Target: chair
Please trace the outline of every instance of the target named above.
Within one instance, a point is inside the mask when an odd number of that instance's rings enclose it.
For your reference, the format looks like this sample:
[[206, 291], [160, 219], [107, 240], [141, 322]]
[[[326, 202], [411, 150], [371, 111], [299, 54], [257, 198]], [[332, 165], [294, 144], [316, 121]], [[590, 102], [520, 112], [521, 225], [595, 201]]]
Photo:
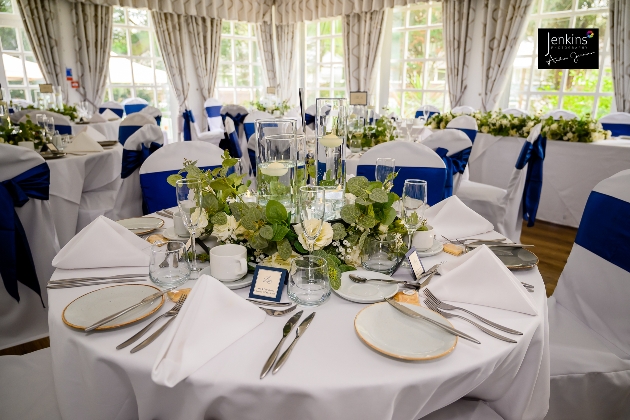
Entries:
[[[524, 209], [523, 199], [525, 195], [529, 201], [528, 205], [528, 212], [532, 211], [529, 207], [539, 203], [530, 196], [536, 193], [526, 194], [526, 184], [528, 173], [533, 172], [528, 166], [531, 155], [536, 156], [536, 166], [540, 166], [540, 175], [542, 175], [542, 162], [537, 153], [531, 153], [532, 149], [537, 148], [542, 149], [544, 159], [544, 148], [546, 140], [540, 136], [541, 125], [540, 123], [532, 128], [519, 156], [515, 161], [515, 167], [512, 172], [507, 188], [503, 189], [490, 185], [478, 183], [468, 180], [462, 180], [456, 195], [469, 207], [491, 222], [497, 231], [515, 242], [519, 242], [522, 228], [521, 209]], [[528, 189], [534, 190], [534, 179], [532, 179]], [[542, 187], [542, 176], [537, 186]]]
[[618, 420], [630, 418], [630, 304], [630, 260], [628, 256], [630, 252], [630, 193], [630, 170], [624, 170], [596, 185], [588, 198], [573, 247], [553, 295], [548, 300], [551, 387], [548, 420], [570, 419], [575, 420], [599, 419]]
[[251, 166], [254, 174], [256, 173], [256, 160], [257, 140], [255, 134], [255, 121], [261, 119], [274, 119], [273, 115], [262, 111], [254, 111], [247, 115], [244, 121], [244, 127], [245, 137], [247, 142], [248, 154]]
[[220, 146], [221, 149], [229, 151], [231, 157], [239, 158], [243, 157], [242, 149], [239, 143], [239, 139], [237, 134], [233, 120], [231, 118], [227, 117], [225, 121], [225, 131], [226, 135]]
[[155, 119], [157, 125], [159, 126], [161, 125], [162, 113], [158, 108], [151, 106], [147, 106], [142, 109], [138, 112], [149, 115]]
[[569, 120], [576, 119], [578, 115], [573, 112], [559, 109], [557, 109], [548, 112], [542, 115], [541, 119], [544, 120], [548, 118], [548, 117], [552, 117], [555, 120], [559, 120], [561, 117], [565, 120]]
[[478, 128], [477, 121], [472, 117], [467, 115], [463, 115], [454, 118], [447, 124], [446, 129], [456, 129], [461, 131], [465, 133], [470, 139], [473, 144], [477, 134]]
[[223, 107], [220, 101], [214, 98], [210, 98], [205, 101], [204, 106], [207, 117], [207, 121], [208, 131], [225, 131], [222, 118], [221, 111]]
[[452, 108], [451, 111], [452, 114], [459, 114], [470, 115], [478, 111], [474, 108], [470, 106], [457, 106], [459, 107]]
[[516, 108], [510, 108], [503, 110], [503, 113], [517, 117], [523, 117], [531, 115], [527, 112], [523, 110]]
[[225, 121], [226, 117], [230, 117], [234, 121], [235, 129], [240, 139], [245, 139], [240, 144], [247, 144], [247, 138], [245, 137], [243, 124], [245, 119], [249, 113], [245, 107], [241, 105], [232, 104], [228, 104], [223, 106], [221, 110], [221, 116], [223, 121]]
[[115, 101], [108, 101], [101, 104], [98, 111], [102, 114], [106, 109], [109, 109], [121, 118], [123, 117], [124, 109], [123, 105], [122, 104]]
[[4, 284], [0, 286], [0, 349], [10, 347], [44, 337], [48, 335], [47, 309], [43, 306], [48, 304], [46, 285], [54, 270], [50, 263], [59, 250], [59, 244], [53, 220], [49, 198], [50, 174], [48, 165], [38, 153], [21, 147], [0, 143], [0, 236], [0, 276]]
[[62, 420], [55, 391], [52, 362], [51, 349], [47, 348], [20, 356], [0, 356], [0, 376], [5, 384], [0, 388], [0, 404], [3, 420]]
[[622, 112], [614, 112], [616, 113], [611, 113], [599, 119], [600, 124], [601, 123], [604, 130], [610, 130], [613, 137], [624, 136], [630, 136], [630, 113]]
[[148, 124], [157, 126], [157, 122], [152, 116], [142, 113], [138, 112], [131, 115], [122, 120], [120, 124], [119, 129], [118, 139], [121, 144], [124, 145], [127, 139], [134, 133], [143, 126]]
[[296, 107], [291, 109], [285, 113], [283, 118], [288, 119], [295, 119], [297, 122], [297, 129], [300, 130], [302, 129], [302, 116], [301, 116], [299, 107]]
[[312, 130], [315, 130], [316, 105], [312, 105], [308, 107], [307, 107], [305, 111], [305, 125]]
[[148, 106], [148, 102], [141, 98], [127, 98], [122, 102], [125, 112], [125, 114], [130, 115], [138, 112], [147, 106]]
[[458, 130], [440, 130], [433, 133], [420, 143], [435, 151], [441, 157], [445, 164], [447, 169], [447, 177], [444, 192], [444, 199], [456, 193], [462, 180], [462, 176], [467, 166], [472, 148], [472, 143], [466, 134]]
[[427, 119], [436, 114], [440, 115], [440, 110], [436, 107], [432, 105], [425, 105], [427, 109], [428, 113], [428, 115], [423, 115], [424, 112], [423, 107], [418, 108], [418, 109], [415, 114], [415, 118], [423, 117]]
[[357, 170], [357, 176], [363, 176], [371, 181], [375, 181], [376, 158], [395, 158], [395, 164], [398, 175], [395, 179], [392, 191], [401, 196], [405, 179], [419, 179], [426, 180], [428, 184], [427, 199], [429, 206], [443, 200], [446, 177], [446, 167], [441, 157], [436, 153], [426, 146], [420, 144], [400, 141], [391, 141], [375, 146], [363, 154], [358, 163]]
[[176, 142], [164, 146], [148, 157], [142, 165], [139, 173], [143, 199], [147, 213], [152, 213], [162, 209], [177, 206], [175, 190], [167, 181], [168, 176], [178, 173], [183, 167], [184, 159], [197, 161], [197, 166], [205, 170], [213, 169], [222, 165], [222, 157], [223, 151], [217, 146], [203, 142], [194, 141], [190, 142]]
[[54, 120], [55, 130], [59, 131], [59, 134], [66, 135], [72, 135], [72, 123], [69, 118], [64, 115], [49, 111], [29, 110], [29, 112], [25, 115], [20, 118], [19, 122], [25, 122], [28, 114], [32, 122], [36, 123], [36, 114], [42, 114], [49, 118], [53, 118]]
[[139, 169], [146, 159], [154, 152], [163, 146], [163, 134], [159, 127], [155, 125], [145, 125], [128, 138], [124, 146], [122, 161], [122, 170], [121, 174], [122, 182], [121, 186], [116, 198], [113, 215], [114, 220], [117, 220], [134, 217], [139, 217], [147, 213], [143, 211], [142, 198], [142, 191], [140, 186]]

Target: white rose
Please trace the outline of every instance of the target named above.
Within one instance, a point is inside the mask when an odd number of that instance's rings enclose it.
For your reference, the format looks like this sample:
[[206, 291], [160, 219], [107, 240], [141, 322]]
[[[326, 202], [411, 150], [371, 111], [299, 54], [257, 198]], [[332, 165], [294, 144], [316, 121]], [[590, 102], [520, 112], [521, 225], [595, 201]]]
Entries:
[[440, 129], [445, 129], [446, 125], [444, 122], [441, 122], [440, 125]]
[[278, 252], [277, 252], [263, 260], [262, 264], [267, 266], [281, 268], [288, 270], [291, 268], [291, 262], [295, 259], [301, 256], [294, 251], [293, 250], [291, 257], [287, 260], [281, 258]]
[[606, 139], [610, 139], [612, 136], [612, 132], [610, 130], [606, 130], [605, 133], [606, 133], [605, 136]]
[[345, 204], [351, 204], [349, 205], [355, 204], [356, 196], [353, 194], [349, 193], [345, 193]]
[[556, 130], [558, 129], [558, 125], [557, 123], [553, 123], [550, 127], [550, 130]]
[[489, 129], [487, 126], [482, 126], [481, 129], [482, 133], [488, 133]]
[[346, 254], [345, 253], [344, 261], [345, 263], [354, 267], [360, 267], [361, 265], [361, 251], [358, 246], [354, 246], [351, 251]]
[[595, 124], [593, 123], [589, 123], [589, 128], [590, 130], [594, 130], [595, 128]]
[[567, 132], [566, 138], [568, 139], [572, 139], [573, 137], [573, 133], [569, 132], [568, 134]]
[[517, 131], [514, 129], [510, 129], [509, 132], [509, 136], [515, 137], [517, 135]]
[[437, 128], [437, 124], [435, 122], [431, 122], [430, 127], [431, 129], [435, 129]]
[[[320, 232], [313, 246], [313, 250], [318, 250], [328, 246], [332, 242], [333, 234], [332, 226], [327, 222], [323, 222]], [[298, 239], [303, 248], [309, 250], [308, 243], [304, 235], [302, 224], [297, 224], [293, 226], [295, 231], [298, 236]], [[320, 221], [315, 219], [310, 219], [303, 222], [308, 231], [315, 231], [319, 227]]]
[[532, 128], [534, 125], [534, 121], [532, 121], [530, 120], [526, 125], [527, 128]]
[[191, 214], [191, 219], [193, 223], [197, 223], [196, 236], [200, 235], [207, 226], [208, 224], [208, 219], [206, 211], [203, 209], [198, 208]]
[[224, 242], [231, 237], [238, 227], [238, 224], [235, 219], [233, 215], [227, 215], [227, 223], [223, 225], [214, 225], [212, 235], [216, 237], [219, 241]]
[[388, 226], [381, 224], [380, 224], [378, 228], [380, 234], [386, 234], [388, 231]]

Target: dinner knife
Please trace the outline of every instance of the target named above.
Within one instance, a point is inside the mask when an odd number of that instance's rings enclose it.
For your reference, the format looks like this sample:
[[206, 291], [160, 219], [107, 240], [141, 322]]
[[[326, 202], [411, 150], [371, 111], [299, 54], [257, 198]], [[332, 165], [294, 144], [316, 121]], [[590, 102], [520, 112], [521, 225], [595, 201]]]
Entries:
[[279, 358], [274, 367], [272, 372], [273, 374], [277, 373], [287, 360], [293, 349], [298, 340], [309, 326], [315, 315], [315, 312], [313, 312], [299, 325], [296, 332], [296, 336], [291, 344], [283, 354]]
[[293, 302], [279, 302], [267, 301], [249, 298], [246, 298], [246, 300], [255, 304], [259, 305], [277, 307], [287, 307], [291, 306], [295, 303]]
[[265, 363], [261, 372], [260, 379], [263, 379], [272, 367], [280, 351], [281, 347], [285, 340], [299, 320], [303, 313], [303, 309], [290, 318], [287, 322], [283, 328], [283, 335], [280, 341], [269, 357]]
[[482, 344], [478, 340], [454, 328], [433, 319], [427, 317], [416, 312], [397, 302], [390, 298], [384, 299], [392, 306], [399, 311], [404, 314], [413, 318], [420, 319], [424, 320], [433, 324], [443, 329], [452, 334], [463, 338], [478, 344]]
[[466, 246], [470, 248], [474, 248], [479, 247], [484, 245], [490, 248], [503, 248], [507, 247], [516, 248], [524, 248], [535, 247], [535, 245], [529, 244], [508, 243], [486, 244], [476, 244], [472, 243], [474, 244], [467, 244]]
[[91, 331], [131, 311], [136, 308], [148, 303], [152, 302], [156, 299], [161, 297], [173, 289], [171, 288], [151, 295], [143, 299], [138, 303], [120, 311], [109, 316], [105, 318], [86, 328], [84, 331], [87, 332]]

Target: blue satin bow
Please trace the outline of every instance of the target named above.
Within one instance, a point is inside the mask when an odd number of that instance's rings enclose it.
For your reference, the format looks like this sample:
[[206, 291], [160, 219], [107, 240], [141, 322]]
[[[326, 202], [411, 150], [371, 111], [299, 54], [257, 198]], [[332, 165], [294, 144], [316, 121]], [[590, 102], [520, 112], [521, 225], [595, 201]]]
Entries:
[[191, 110], [186, 109], [183, 113], [184, 122], [183, 131], [183, 135], [184, 141], [190, 141], [192, 140], [191, 129], [191, 124], [195, 122], [194, 116]]
[[448, 149], [439, 147], [435, 151], [442, 159], [446, 167], [446, 179], [443, 198], [447, 198], [453, 195], [453, 190], [454, 186], [453, 181], [453, 176], [458, 173], [463, 174], [469, 159], [472, 147], [464, 149], [450, 156], [447, 157]]
[[159, 115], [155, 117], [156, 122], [159, 127], [161, 124], [161, 122], [162, 116]]
[[306, 125], [312, 128], [314, 127], [315, 120], [315, 116], [307, 113], [305, 115], [305, 125]]
[[526, 141], [522, 148], [516, 163], [516, 169], [521, 169], [528, 164], [525, 185], [522, 198], [523, 202], [523, 218], [528, 221], [528, 227], [534, 226], [537, 211], [540, 199], [543, 181], [543, 163], [545, 156], [547, 138], [540, 136], [532, 143]]
[[0, 183], [0, 235], [0, 272], [6, 290], [16, 301], [20, 301], [17, 283], [18, 281], [37, 293], [44, 305], [32, 255], [26, 234], [14, 207], [21, 207], [32, 198], [43, 200], [49, 200], [50, 171], [47, 164], [43, 163], [13, 178]]
[[153, 141], [148, 148], [143, 144], [141, 146], [141, 150], [133, 150], [123, 149], [121, 178], [124, 179], [130, 176], [135, 170], [139, 168], [150, 155], [157, 150], [162, 147], [162, 145]]
[[233, 120], [236, 132], [239, 133], [239, 127], [244, 124], [244, 121], [248, 114], [246, 112], [245, 114], [237, 113], [236, 115], [232, 115], [229, 112], [225, 114], [221, 114], [221, 115], [224, 122], [226, 117], [230, 117]]

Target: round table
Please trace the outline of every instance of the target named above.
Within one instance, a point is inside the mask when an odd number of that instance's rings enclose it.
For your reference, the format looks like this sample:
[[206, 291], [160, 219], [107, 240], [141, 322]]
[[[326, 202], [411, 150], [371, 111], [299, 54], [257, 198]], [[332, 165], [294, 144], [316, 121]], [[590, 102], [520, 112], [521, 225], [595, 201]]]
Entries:
[[[107, 332], [86, 334], [62, 324], [61, 314], [66, 305], [78, 297], [100, 287], [94, 286], [49, 291], [49, 324], [56, 392], [62, 416], [67, 419], [189, 419], [198, 418], [251, 419], [351, 419], [370, 420], [399, 419], [416, 420], [465, 396], [483, 399], [505, 419], [543, 418], [547, 410], [549, 395], [549, 361], [545, 286], [537, 269], [515, 272], [518, 279], [534, 285], [536, 291], [530, 295], [540, 315], [532, 316], [486, 307], [462, 304], [483, 316], [522, 331], [517, 344], [509, 344], [486, 336], [471, 325], [457, 319], [451, 320], [455, 327], [479, 339], [483, 344], [477, 345], [460, 339], [454, 351], [443, 358], [424, 362], [406, 362], [383, 356], [365, 345], [354, 332], [354, 318], [366, 305], [349, 302], [333, 294], [327, 302], [316, 309], [317, 315], [297, 345], [289, 360], [278, 374], [259, 379], [263, 364], [281, 337], [282, 328], [288, 317], [268, 317], [262, 324], [227, 348], [186, 379], [172, 388], [157, 385], [151, 379], [151, 370], [165, 335], [142, 351], [131, 355], [128, 349], [117, 351], [115, 347], [139, 330], [145, 323]], [[92, 273], [96, 274], [131, 273], [129, 268], [57, 271], [52, 279]], [[423, 260], [428, 265], [456, 258], [443, 253]], [[250, 288], [235, 291], [239, 296], [246, 297]], [[404, 268], [395, 277], [410, 276]], [[165, 228], [172, 225], [172, 220], [165, 218]], [[172, 304], [167, 304], [158, 311], [162, 314]], [[306, 307], [303, 318], [313, 310]], [[486, 237], [497, 237], [497, 233], [488, 233]]]

